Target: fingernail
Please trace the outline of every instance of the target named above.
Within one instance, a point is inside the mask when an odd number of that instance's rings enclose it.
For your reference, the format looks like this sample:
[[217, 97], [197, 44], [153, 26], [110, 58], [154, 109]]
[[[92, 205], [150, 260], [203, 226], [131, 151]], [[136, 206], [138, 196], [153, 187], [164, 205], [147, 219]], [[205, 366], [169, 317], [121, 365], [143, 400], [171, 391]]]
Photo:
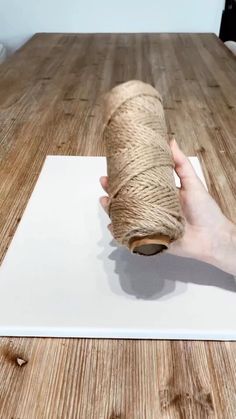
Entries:
[[175, 145], [176, 146], [179, 148], [179, 145], [175, 138], [174, 137], [173, 142]]

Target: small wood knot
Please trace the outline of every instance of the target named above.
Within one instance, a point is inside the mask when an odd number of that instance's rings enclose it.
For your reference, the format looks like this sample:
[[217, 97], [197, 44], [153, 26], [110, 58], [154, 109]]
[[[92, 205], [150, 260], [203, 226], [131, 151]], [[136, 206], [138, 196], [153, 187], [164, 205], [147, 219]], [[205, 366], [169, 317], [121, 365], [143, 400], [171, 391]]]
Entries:
[[126, 416], [121, 413], [118, 413], [114, 412], [114, 409], [113, 411], [108, 417], [108, 419], [127, 419], [124, 417]]
[[213, 83], [210, 84], [209, 82], [208, 87], [215, 88], [219, 88], [220, 87], [219, 84]]
[[66, 98], [62, 99], [65, 101], [72, 101], [76, 99], [72, 97], [68, 97]]
[[17, 365], [21, 367], [27, 364], [28, 362], [28, 361], [20, 357], [16, 357], [16, 361]]
[[172, 406], [178, 407], [180, 409], [184, 408], [187, 405], [195, 406], [196, 408], [199, 407], [205, 411], [210, 412], [214, 411], [214, 407], [212, 397], [210, 393], [201, 391], [193, 394], [183, 391], [172, 388], [165, 388], [159, 392], [160, 396], [161, 408], [163, 411], [166, 410]]
[[206, 150], [202, 145], [198, 150], [198, 152], [203, 153], [207, 152], [206, 151]]

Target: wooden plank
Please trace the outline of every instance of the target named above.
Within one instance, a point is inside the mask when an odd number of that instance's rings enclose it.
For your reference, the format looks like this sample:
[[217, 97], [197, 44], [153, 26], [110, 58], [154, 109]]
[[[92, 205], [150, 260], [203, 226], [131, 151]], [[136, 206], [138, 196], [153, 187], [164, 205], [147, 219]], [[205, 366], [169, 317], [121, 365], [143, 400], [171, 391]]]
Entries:
[[[163, 96], [169, 132], [174, 135], [186, 153], [200, 156], [210, 191], [227, 215], [236, 223], [236, 116], [236, 60], [216, 36], [209, 34], [37, 34], [0, 67], [0, 260], [4, 256], [29, 198], [47, 154], [86, 155], [101, 155], [105, 153], [101, 138], [102, 123], [100, 106], [102, 94], [118, 83], [131, 79], [140, 79], [155, 85]], [[138, 419], [149, 418], [235, 418], [236, 404], [236, 344], [227, 342], [206, 342], [66, 339], [0, 338], [0, 417], [5, 419], [16, 418], [80, 418]]]

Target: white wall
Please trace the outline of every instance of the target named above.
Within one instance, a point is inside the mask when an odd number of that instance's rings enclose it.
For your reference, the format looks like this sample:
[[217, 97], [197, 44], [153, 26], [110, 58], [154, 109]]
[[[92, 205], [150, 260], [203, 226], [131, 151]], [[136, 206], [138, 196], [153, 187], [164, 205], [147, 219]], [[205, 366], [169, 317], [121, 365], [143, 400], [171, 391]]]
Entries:
[[37, 32], [214, 32], [218, 35], [222, 11], [224, 7], [224, 0], [0, 0], [0, 42], [5, 43], [9, 51], [13, 51], [23, 44], [32, 35]]

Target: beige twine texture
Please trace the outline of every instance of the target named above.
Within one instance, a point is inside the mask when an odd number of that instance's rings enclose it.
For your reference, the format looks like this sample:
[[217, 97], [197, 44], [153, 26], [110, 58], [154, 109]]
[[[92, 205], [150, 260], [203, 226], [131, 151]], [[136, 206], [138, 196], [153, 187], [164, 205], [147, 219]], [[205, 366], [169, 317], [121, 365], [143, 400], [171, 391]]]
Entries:
[[134, 238], [143, 238], [147, 236], [158, 234], [168, 236], [171, 241], [178, 239], [183, 234], [184, 222], [181, 212], [178, 194], [173, 175], [173, 162], [168, 140], [167, 132], [161, 96], [152, 86], [142, 82], [134, 80], [118, 85], [105, 95], [104, 104], [104, 137], [106, 148], [110, 203], [109, 212], [113, 226], [114, 237], [119, 243], [128, 247]]

